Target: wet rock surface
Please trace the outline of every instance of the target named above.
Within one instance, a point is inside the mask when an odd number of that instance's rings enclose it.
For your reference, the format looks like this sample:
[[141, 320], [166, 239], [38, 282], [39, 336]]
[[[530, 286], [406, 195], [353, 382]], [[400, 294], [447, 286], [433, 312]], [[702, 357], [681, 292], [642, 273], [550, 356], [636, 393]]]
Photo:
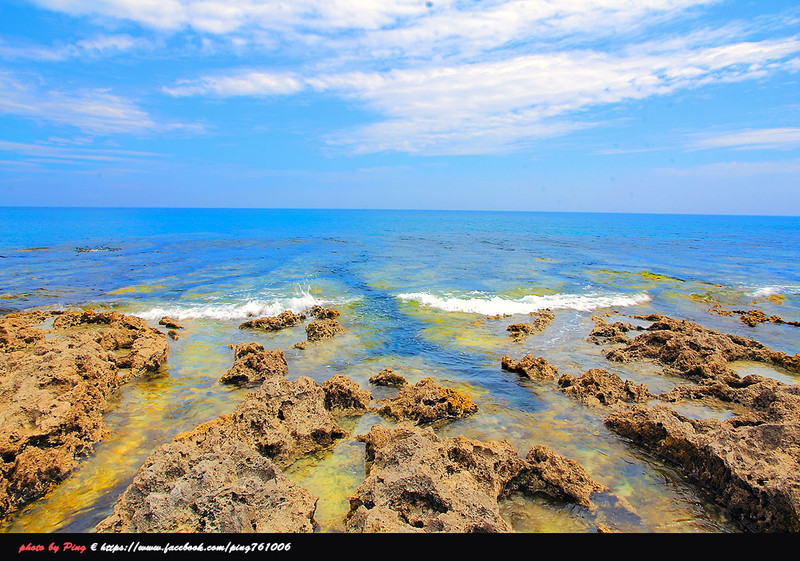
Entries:
[[[103, 419], [111, 395], [123, 384], [132, 378], [156, 371], [166, 362], [168, 347], [165, 335], [142, 320], [115, 312], [101, 313], [88, 311], [80, 313], [65, 312], [18, 314], [0, 319], [0, 401], [3, 411], [0, 422], [0, 515], [7, 515], [45, 494], [51, 486], [63, 480], [71, 471], [79, 459], [92, 451], [94, 446], [107, 432]], [[35, 326], [48, 318], [53, 318], [53, 329], [45, 330]]]
[[257, 342], [237, 344], [234, 348], [234, 364], [219, 380], [223, 383], [243, 386], [256, 384], [271, 376], [285, 376], [288, 372], [288, 365], [282, 349], [267, 350]]
[[317, 319], [321, 320], [324, 319], [334, 320], [340, 316], [340, 311], [336, 310], [337, 309], [324, 308], [318, 305], [314, 305], [310, 310], [310, 314]]
[[773, 315], [767, 316], [763, 311], [755, 309], [747, 310], [726, 310], [718, 306], [708, 309], [709, 312], [724, 316], [730, 316], [736, 314], [740, 315], [740, 321], [744, 324], [750, 327], [754, 327], [761, 323], [768, 323], [792, 325], [796, 327], [800, 327], [800, 322], [796, 321], [785, 321], [779, 315]]
[[477, 412], [478, 408], [469, 395], [465, 393], [454, 389], [442, 387], [434, 382], [433, 378], [428, 377], [414, 385], [402, 387], [396, 398], [380, 400], [380, 405], [377, 409], [377, 413], [393, 419], [405, 421], [412, 421], [418, 424], [430, 423], [444, 419], [456, 419]]
[[501, 358], [501, 366], [503, 370], [515, 372], [525, 377], [535, 380], [550, 380], [555, 379], [558, 374], [558, 369], [549, 363], [542, 357], [538, 357], [528, 354], [518, 361], [512, 359], [507, 354]]
[[678, 386], [655, 397], [663, 402], [672, 403], [699, 401], [727, 406], [737, 414], [725, 420], [689, 418], [664, 405], [638, 405], [618, 407], [604, 421], [610, 429], [682, 470], [687, 477], [708, 490], [748, 529], [760, 532], [800, 532], [800, 387], [755, 375], [740, 377], [727, 363], [737, 360], [749, 360], [773, 365], [797, 372], [800, 357], [772, 351], [756, 341], [703, 328], [697, 324], [659, 316], [642, 317], [655, 323], [624, 347], [610, 350], [607, 356], [610, 360], [654, 359], [665, 367], [665, 371], [683, 376], [696, 383]]
[[645, 384], [636, 385], [629, 380], [622, 381], [618, 376], [603, 369], [591, 369], [579, 376], [573, 376], [569, 374], [563, 374], [558, 380], [559, 389], [569, 395], [588, 405], [614, 405], [621, 402], [644, 402], [653, 397]]
[[521, 323], [509, 325], [507, 328], [513, 341], [520, 342], [528, 335], [538, 333], [542, 331], [556, 318], [550, 309], [547, 309], [529, 314], [535, 318], [529, 323]]
[[[270, 377], [241, 403], [233, 413], [202, 424], [192, 431], [180, 435], [157, 450], [142, 467], [130, 486], [118, 499], [113, 514], [97, 526], [98, 531], [111, 532], [173, 531], [242, 532], [312, 532], [316, 498], [279, 472], [304, 455], [330, 448], [345, 435], [326, 406], [326, 391], [311, 378], [303, 377], [294, 382], [281, 377]], [[335, 380], [329, 387], [351, 387], [347, 378]]]
[[402, 387], [408, 384], [407, 380], [403, 376], [396, 373], [390, 368], [386, 368], [369, 379], [369, 383], [379, 386], [398, 387]]
[[159, 321], [159, 325], [164, 326], [169, 329], [184, 329], [184, 327], [177, 319], [167, 316], [163, 316]]
[[375, 425], [367, 435], [358, 436], [364, 442], [369, 476], [351, 498], [351, 507], [346, 519], [346, 529], [350, 532], [441, 532], [462, 533], [485, 532], [510, 532], [512, 527], [499, 515], [499, 500], [513, 492], [543, 493], [557, 499], [571, 501], [584, 506], [591, 506], [590, 497], [605, 488], [592, 479], [579, 464], [560, 455], [545, 446], [536, 446], [523, 460], [509, 441], [482, 442], [461, 437], [440, 439], [430, 428], [403, 426], [391, 429]]
[[310, 322], [306, 327], [307, 337], [308, 341], [319, 341], [331, 338], [345, 330], [340, 326], [336, 320], [325, 318], [326, 319], [317, 320]]
[[737, 374], [728, 366], [729, 362], [740, 360], [749, 360], [778, 366], [794, 372], [800, 372], [800, 355], [789, 356], [781, 352], [775, 352], [757, 341], [735, 335], [724, 334], [685, 320], [680, 320], [659, 316], [646, 316], [655, 322], [627, 345], [609, 350], [605, 355], [609, 360], [621, 362], [645, 359], [653, 359], [665, 366], [670, 372], [696, 380], [719, 377], [728, 378], [738, 378]]
[[715, 420], [698, 420], [685, 417], [665, 406], [656, 405], [651, 407], [639, 406], [616, 411], [605, 420], [607, 426], [633, 443], [680, 467], [686, 475], [713, 493], [735, 518], [751, 530], [761, 532], [800, 532], [800, 482], [798, 478], [800, 451], [800, 423], [767, 423], [737, 426], [736, 422]]
[[322, 383], [322, 387], [325, 393], [325, 408], [330, 411], [335, 415], [345, 415], [349, 416], [362, 414], [367, 412], [372, 396], [369, 390], [361, 388], [357, 383], [342, 375], [336, 375]]
[[298, 325], [306, 319], [306, 316], [302, 314], [297, 314], [289, 310], [287, 310], [276, 316], [266, 317], [246, 321], [240, 324], [239, 329], [258, 329], [268, 331], [278, 331]]
[[631, 331], [640, 331], [644, 329], [640, 326], [636, 326], [627, 322], [617, 322], [607, 323], [602, 317], [596, 316], [593, 318], [596, 324], [590, 333], [588, 340], [597, 344], [608, 343], [629, 343], [629, 338], [627, 333]]

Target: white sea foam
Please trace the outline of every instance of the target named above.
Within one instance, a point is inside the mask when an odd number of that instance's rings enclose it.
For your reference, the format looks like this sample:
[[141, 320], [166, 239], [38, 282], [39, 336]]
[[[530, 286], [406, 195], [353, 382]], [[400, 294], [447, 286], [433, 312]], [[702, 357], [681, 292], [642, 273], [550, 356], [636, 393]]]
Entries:
[[591, 311], [599, 308], [635, 306], [652, 300], [647, 293], [627, 294], [616, 293], [612, 294], [579, 294], [529, 295], [515, 300], [497, 296], [482, 295], [466, 297], [438, 296], [425, 292], [398, 294], [397, 298], [404, 301], [413, 301], [423, 306], [450, 312], [475, 313], [485, 315], [510, 314], [526, 314], [544, 309], [570, 309], [580, 311]]
[[759, 297], [761, 298], [776, 295], [796, 295], [800, 294], [800, 286], [796, 285], [770, 285], [755, 289], [749, 294], [753, 297]]
[[301, 291], [292, 297], [279, 297], [260, 299], [252, 299], [236, 302], [184, 303], [152, 308], [141, 312], [133, 312], [133, 314], [146, 320], [156, 320], [168, 315], [177, 319], [203, 319], [226, 320], [240, 319], [250, 317], [257, 317], [274, 316], [287, 310], [297, 313], [303, 312], [315, 305], [322, 305], [326, 303], [305, 291]]

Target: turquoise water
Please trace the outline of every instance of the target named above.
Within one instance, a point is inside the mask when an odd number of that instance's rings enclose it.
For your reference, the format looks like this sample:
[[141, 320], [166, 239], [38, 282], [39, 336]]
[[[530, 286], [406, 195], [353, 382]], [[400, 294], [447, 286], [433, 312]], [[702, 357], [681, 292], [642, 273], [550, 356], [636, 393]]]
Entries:
[[[595, 514], [518, 496], [504, 505], [504, 513], [519, 531], [586, 530], [599, 520], [627, 531], [738, 531], [713, 502], [660, 463], [628, 447], [603, 427], [602, 413], [578, 405], [548, 386], [525, 381], [499, 369], [499, 357], [534, 352], [566, 372], [577, 374], [597, 365], [663, 392], [679, 382], [661, 374], [653, 365], [608, 364], [597, 346], [586, 341], [594, 314], [610, 312], [628, 321], [633, 314], [662, 313], [756, 339], [777, 350], [793, 353], [800, 351], [800, 328], [784, 325], [745, 326], [734, 316], [725, 317], [707, 312], [715, 303], [727, 309], [757, 308], [790, 321], [800, 321], [800, 218], [486, 212], [173, 209], [38, 209], [0, 208], [0, 312], [43, 307], [113, 309], [139, 315], [154, 324], [164, 315], [179, 317], [187, 328], [179, 341], [171, 341], [169, 366], [163, 374], [126, 386], [107, 420], [111, 434], [64, 484], [3, 526], [8, 531], [88, 531], [109, 512], [114, 500], [153, 448], [199, 423], [232, 410], [244, 394], [216, 382], [232, 361], [228, 344], [256, 340], [270, 348], [284, 347], [292, 379], [305, 374], [320, 382], [340, 372], [368, 387], [368, 378], [388, 365], [414, 382], [426, 376], [469, 392], [482, 410], [474, 417], [436, 428], [442, 434], [487, 439], [507, 438], [524, 453], [534, 444], [545, 443], [582, 462], [592, 475], [630, 503], [634, 517], [609, 507]], [[339, 531], [349, 495], [363, 478], [363, 447], [348, 438], [328, 454], [298, 463], [289, 473], [321, 497], [317, 515], [321, 531]], [[304, 310], [313, 304], [339, 308], [346, 333], [301, 352], [291, 346], [306, 337], [302, 326], [274, 334], [239, 331], [243, 318]], [[557, 317], [544, 332], [513, 344], [504, 328], [541, 308], [551, 308]], [[354, 435], [383, 420], [369, 414], [346, 428]], [[781, 381], [794, 381], [795, 375], [772, 371]], [[703, 410], [691, 414], [725, 416], [727, 412]], [[494, 314], [512, 315], [499, 321], [485, 318]]]

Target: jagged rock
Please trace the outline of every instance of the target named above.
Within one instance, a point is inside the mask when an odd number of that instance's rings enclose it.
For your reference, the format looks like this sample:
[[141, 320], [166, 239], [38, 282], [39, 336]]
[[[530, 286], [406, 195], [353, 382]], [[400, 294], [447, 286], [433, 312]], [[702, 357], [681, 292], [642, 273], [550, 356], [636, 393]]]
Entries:
[[159, 324], [164, 326], [170, 329], [184, 329], [184, 328], [177, 319], [165, 316], [160, 319]]
[[627, 333], [634, 330], [640, 331], [644, 329], [640, 326], [635, 326], [630, 323], [619, 322], [607, 323], [602, 317], [594, 316], [595, 324], [587, 340], [596, 344], [609, 343], [613, 344], [618, 343], [627, 343], [629, 340]]
[[724, 334], [684, 320], [675, 320], [671, 318], [654, 315], [646, 318], [656, 318], [651, 326], [625, 346], [612, 349], [605, 354], [609, 360], [624, 362], [641, 359], [654, 359], [667, 367], [670, 371], [694, 380], [708, 378], [739, 378], [728, 366], [728, 361], [747, 360], [776, 365], [794, 372], [800, 372], [800, 355], [789, 356], [781, 352], [774, 352], [759, 342], [739, 336]]
[[557, 368], [548, 363], [546, 359], [528, 354], [518, 361], [512, 360], [508, 355], [501, 357], [501, 367], [505, 370], [515, 372], [531, 379], [538, 380], [548, 380], [555, 379], [558, 373]]
[[366, 412], [372, 399], [371, 392], [360, 387], [357, 383], [342, 375], [336, 375], [323, 383], [322, 387], [325, 393], [325, 407], [335, 415], [358, 415]]
[[131, 485], [118, 500], [112, 515], [98, 525], [98, 531], [135, 532], [147, 531], [168, 532], [188, 531], [225, 532], [312, 532], [316, 499], [278, 472], [298, 458], [331, 447], [347, 433], [338, 426], [325, 404], [327, 392], [311, 378], [301, 377], [293, 382], [277, 376], [268, 378], [238, 406], [234, 412], [202, 424], [192, 431], [178, 435], [173, 442], [162, 446], [142, 467]]
[[171, 339], [176, 341], [180, 339], [180, 337], [179, 333], [175, 330], [170, 330], [166, 333]]
[[252, 342], [248, 343], [237, 344], [234, 349], [234, 364], [219, 380], [223, 383], [234, 384], [242, 386], [258, 383], [271, 376], [285, 376], [288, 372], [288, 365], [282, 349], [266, 350], [260, 343]]
[[675, 402], [687, 399], [709, 401], [725, 404], [734, 404], [745, 410], [730, 421], [734, 425], [750, 424], [800, 422], [800, 386], [784, 384], [776, 380], [755, 375], [748, 375], [741, 379], [703, 380], [700, 384], [679, 386], [656, 397], [665, 402]]
[[616, 374], [610, 373], [603, 369], [590, 369], [582, 375], [575, 377], [565, 373], [558, 379], [558, 385], [561, 391], [576, 398], [587, 405], [613, 405], [620, 402], [646, 402], [652, 395], [645, 384], [637, 385], [628, 380], [623, 381]]
[[345, 330], [333, 319], [326, 319], [328, 318], [310, 322], [306, 327], [307, 339], [309, 341], [318, 341], [331, 338], [337, 334], [342, 332]]
[[751, 530], [761, 532], [800, 532], [800, 422], [743, 424], [735, 418], [723, 421], [690, 419], [665, 406], [648, 407], [639, 405], [616, 410], [604, 422], [612, 430], [682, 469], [686, 475], [710, 491], [727, 507], [731, 514]]
[[403, 387], [395, 398], [380, 400], [381, 406], [376, 410], [379, 414], [399, 420], [409, 420], [418, 424], [429, 423], [442, 419], [449, 419], [460, 418], [478, 411], [478, 407], [466, 393], [449, 388], [445, 388], [435, 383], [432, 378], [428, 377], [414, 385]]
[[[111, 395], [128, 380], [157, 370], [166, 362], [168, 347], [164, 334], [140, 319], [116, 313], [87, 312], [15, 314], [0, 320], [0, 332], [3, 344], [0, 349], [0, 449], [0, 516], [7, 515], [45, 494], [51, 486], [60, 482], [70, 473], [78, 459], [91, 452], [94, 446], [107, 432], [103, 419]], [[57, 316], [48, 332], [33, 326], [51, 316]]]
[[150, 533], [181, 532], [200, 533], [307, 533], [313, 531], [316, 498], [279, 471], [271, 461], [239, 442], [206, 434], [200, 441], [184, 439], [162, 446], [147, 461], [115, 505], [113, 514], [96, 525], [97, 532]]
[[317, 319], [327, 319], [334, 320], [340, 316], [340, 312], [334, 309], [324, 308], [318, 305], [314, 305], [310, 310], [310, 314]]
[[485, 442], [460, 437], [441, 439], [429, 428], [403, 426], [391, 429], [375, 425], [367, 435], [359, 435], [359, 439], [365, 442], [368, 477], [351, 498], [351, 507], [346, 519], [346, 529], [350, 532], [439, 532], [460, 533], [483, 532], [510, 532], [512, 527], [500, 516], [498, 501], [513, 492], [544, 493], [558, 499], [572, 500], [586, 506], [591, 506], [590, 498], [593, 493], [603, 491], [603, 486], [593, 481], [581, 466], [543, 446], [534, 447], [525, 459], [519, 457], [513, 445], [506, 440]]
[[280, 313], [278, 316], [264, 317], [258, 319], [246, 321], [240, 324], [239, 329], [259, 329], [269, 331], [278, 331], [286, 328], [293, 327], [303, 322], [307, 317], [302, 314], [297, 314], [289, 310]]
[[406, 379], [401, 375], [397, 374], [390, 368], [386, 368], [369, 379], [369, 382], [375, 385], [381, 386], [402, 387], [407, 385]]
[[543, 331], [548, 324], [556, 317], [548, 308], [537, 312], [533, 312], [529, 315], [536, 316], [532, 323], [521, 323], [509, 325], [507, 329], [515, 343], [524, 340], [525, 336]]
[[764, 323], [785, 324], [800, 327], [800, 322], [794, 321], [785, 321], [779, 316], [775, 315], [767, 316], [763, 311], [755, 309], [749, 310], [725, 310], [717, 305], [707, 311], [723, 316], [728, 316], [739, 313], [741, 322], [750, 327], [754, 327], [760, 323]]

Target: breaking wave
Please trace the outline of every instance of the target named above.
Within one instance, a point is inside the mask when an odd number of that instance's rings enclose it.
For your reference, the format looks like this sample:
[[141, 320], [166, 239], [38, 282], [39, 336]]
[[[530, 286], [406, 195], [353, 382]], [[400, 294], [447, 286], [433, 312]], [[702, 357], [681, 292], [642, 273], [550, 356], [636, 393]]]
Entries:
[[140, 312], [133, 312], [133, 314], [146, 320], [156, 320], [168, 315], [177, 319], [203, 319], [226, 320], [240, 319], [250, 317], [274, 316], [287, 310], [297, 313], [303, 312], [315, 305], [324, 305], [324, 301], [317, 298], [306, 291], [301, 291], [292, 297], [280, 297], [264, 299], [249, 299], [245, 301], [234, 302], [192, 303], [178, 304], [161, 307], [156, 307]]
[[484, 295], [469, 297], [438, 296], [424, 292], [397, 294], [399, 300], [416, 302], [421, 306], [439, 309], [448, 312], [474, 313], [484, 315], [513, 314], [526, 314], [544, 309], [570, 309], [580, 311], [590, 311], [600, 308], [634, 306], [652, 300], [647, 293], [627, 294], [578, 294], [530, 295], [515, 299]]

